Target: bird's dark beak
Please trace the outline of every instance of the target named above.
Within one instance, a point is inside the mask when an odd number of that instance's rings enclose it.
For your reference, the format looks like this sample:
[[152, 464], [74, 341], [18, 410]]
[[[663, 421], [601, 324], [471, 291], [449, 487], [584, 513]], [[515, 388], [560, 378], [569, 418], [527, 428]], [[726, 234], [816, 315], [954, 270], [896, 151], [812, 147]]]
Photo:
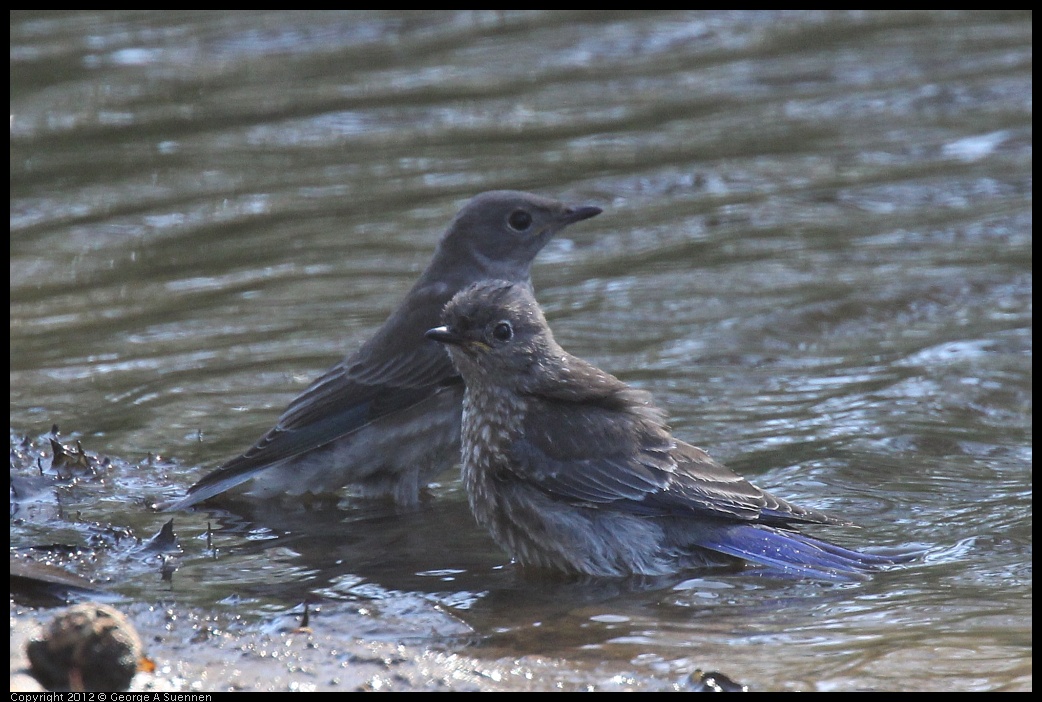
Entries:
[[447, 326], [440, 326], [429, 330], [425, 332], [425, 337], [440, 343], [444, 344], [460, 346], [465, 342], [464, 338], [452, 330]]
[[579, 206], [575, 207], [570, 207], [563, 212], [561, 223], [564, 226], [587, 219], [591, 218], [599, 214], [603, 211], [601, 208], [593, 206]]

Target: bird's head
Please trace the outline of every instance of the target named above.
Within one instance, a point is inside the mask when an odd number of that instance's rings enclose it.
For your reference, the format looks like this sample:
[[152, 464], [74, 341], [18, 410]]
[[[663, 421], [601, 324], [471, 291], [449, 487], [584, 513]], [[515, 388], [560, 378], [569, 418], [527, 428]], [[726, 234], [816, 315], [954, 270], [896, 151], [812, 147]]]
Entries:
[[570, 205], [553, 199], [518, 191], [490, 191], [475, 196], [459, 211], [440, 242], [439, 249], [447, 261], [454, 261], [470, 266], [476, 280], [491, 278], [499, 278], [512, 281], [527, 281], [531, 264], [538, 253], [555, 234], [569, 225], [592, 217], [602, 212], [599, 207]]
[[556, 345], [539, 306], [527, 285], [494, 280], [473, 284], [455, 295], [446, 306], [442, 315], [443, 325], [426, 331], [425, 337], [446, 345], [465, 382], [475, 374], [501, 372], [521, 372], [532, 364], [533, 360], [541, 357], [541, 350]]

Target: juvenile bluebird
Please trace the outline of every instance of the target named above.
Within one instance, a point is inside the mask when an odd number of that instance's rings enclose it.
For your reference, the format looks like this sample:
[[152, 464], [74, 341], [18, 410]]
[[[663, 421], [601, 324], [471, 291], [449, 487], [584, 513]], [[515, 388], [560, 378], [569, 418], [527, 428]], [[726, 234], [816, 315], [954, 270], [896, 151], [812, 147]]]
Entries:
[[537, 254], [558, 231], [602, 212], [599, 207], [571, 205], [524, 192], [492, 191], [475, 196], [459, 211], [440, 240], [430, 263], [394, 312], [367, 342], [320, 377], [289, 405], [276, 424], [252, 448], [208, 474], [189, 489], [187, 496], [166, 509], [182, 509], [233, 490], [257, 499], [331, 493], [350, 483], [363, 496], [390, 496], [400, 505], [417, 503], [421, 489], [439, 473], [459, 460], [462, 382], [441, 345], [424, 338], [424, 331], [438, 324], [441, 311], [454, 294], [476, 281], [499, 277], [525, 289], [531, 286], [530, 267]]
[[427, 331], [427, 337], [445, 344], [464, 381], [462, 441], [462, 476], [472, 513], [519, 565], [594, 576], [661, 575], [692, 567], [731, 566], [745, 562], [769, 567], [775, 573], [839, 581], [865, 578], [867, 573], [908, 558], [856, 552], [801, 534], [796, 525], [844, 523], [836, 519], [789, 503], [754, 486], [695, 447], [674, 438], [667, 427], [665, 413], [653, 404], [652, 397], [563, 350], [556, 342], [529, 287], [505, 281], [483, 281], [457, 294], [443, 311], [443, 325]]

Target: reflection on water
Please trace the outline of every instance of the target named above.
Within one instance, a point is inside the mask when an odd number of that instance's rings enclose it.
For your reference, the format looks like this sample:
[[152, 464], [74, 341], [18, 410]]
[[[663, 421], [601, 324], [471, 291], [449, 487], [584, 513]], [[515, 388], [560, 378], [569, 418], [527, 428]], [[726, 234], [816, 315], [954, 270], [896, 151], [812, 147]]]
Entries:
[[[668, 679], [693, 668], [751, 671], [753, 689], [931, 689], [1031, 689], [1031, 14], [974, 12], [557, 12], [77, 12], [11, 14], [11, 424], [17, 435], [41, 436], [56, 422], [91, 451], [124, 457], [54, 491], [31, 464], [13, 459], [12, 543], [70, 546], [56, 560], [85, 575], [100, 574], [128, 597], [227, 608], [259, 617], [309, 601], [373, 610], [373, 637], [407, 637], [451, 648], [477, 642], [489, 656], [546, 655]], [[526, 189], [602, 205], [604, 214], [546, 248], [533, 269], [538, 294], [561, 345], [655, 394], [677, 433], [777, 495], [847, 516], [862, 527], [835, 537], [853, 544], [927, 544], [926, 563], [843, 588], [713, 573], [654, 583], [546, 583], [518, 574], [474, 524], [457, 481], [448, 473], [420, 511], [406, 514], [353, 499], [313, 513], [214, 514], [208, 545], [205, 512], [174, 517], [181, 551], [171, 582], [127, 544], [158, 532], [165, 519], [146, 505], [176, 496], [212, 466], [250, 444], [309, 381], [378, 326], [427, 261], [437, 236], [464, 199], [494, 187]]]

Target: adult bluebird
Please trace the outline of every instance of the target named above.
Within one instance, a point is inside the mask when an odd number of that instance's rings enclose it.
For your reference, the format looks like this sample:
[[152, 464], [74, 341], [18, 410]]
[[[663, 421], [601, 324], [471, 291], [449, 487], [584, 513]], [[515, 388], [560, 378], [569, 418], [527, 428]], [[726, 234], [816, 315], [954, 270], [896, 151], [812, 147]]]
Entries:
[[525, 192], [493, 191], [475, 196], [459, 211], [439, 241], [431, 261], [393, 313], [367, 342], [320, 377], [287, 407], [276, 424], [245, 453], [225, 463], [192, 486], [185, 497], [166, 509], [181, 509], [227, 493], [259, 499], [282, 497], [305, 500], [308, 495], [329, 494], [348, 484], [364, 496], [389, 496], [402, 506], [417, 503], [422, 486], [459, 460], [462, 382], [442, 346], [425, 338], [423, 332], [439, 323], [440, 312], [455, 293], [477, 281], [498, 277], [524, 288], [530, 287], [530, 268], [537, 254], [555, 234], [569, 225], [601, 213], [597, 206], [574, 206]]
[[650, 396], [565, 351], [557, 344], [529, 287], [504, 281], [484, 281], [461, 292], [446, 306], [441, 325], [426, 332], [428, 337], [445, 344], [465, 384], [462, 435], [462, 477], [473, 514], [517, 563], [526, 566], [592, 576], [661, 575], [689, 568], [759, 564], [773, 573], [838, 581], [864, 578], [872, 571], [908, 558], [857, 552], [799, 533], [798, 525], [844, 523], [821, 513], [796, 506], [761, 490], [711, 458], [706, 452], [672, 437], [663, 411], [654, 405]]

